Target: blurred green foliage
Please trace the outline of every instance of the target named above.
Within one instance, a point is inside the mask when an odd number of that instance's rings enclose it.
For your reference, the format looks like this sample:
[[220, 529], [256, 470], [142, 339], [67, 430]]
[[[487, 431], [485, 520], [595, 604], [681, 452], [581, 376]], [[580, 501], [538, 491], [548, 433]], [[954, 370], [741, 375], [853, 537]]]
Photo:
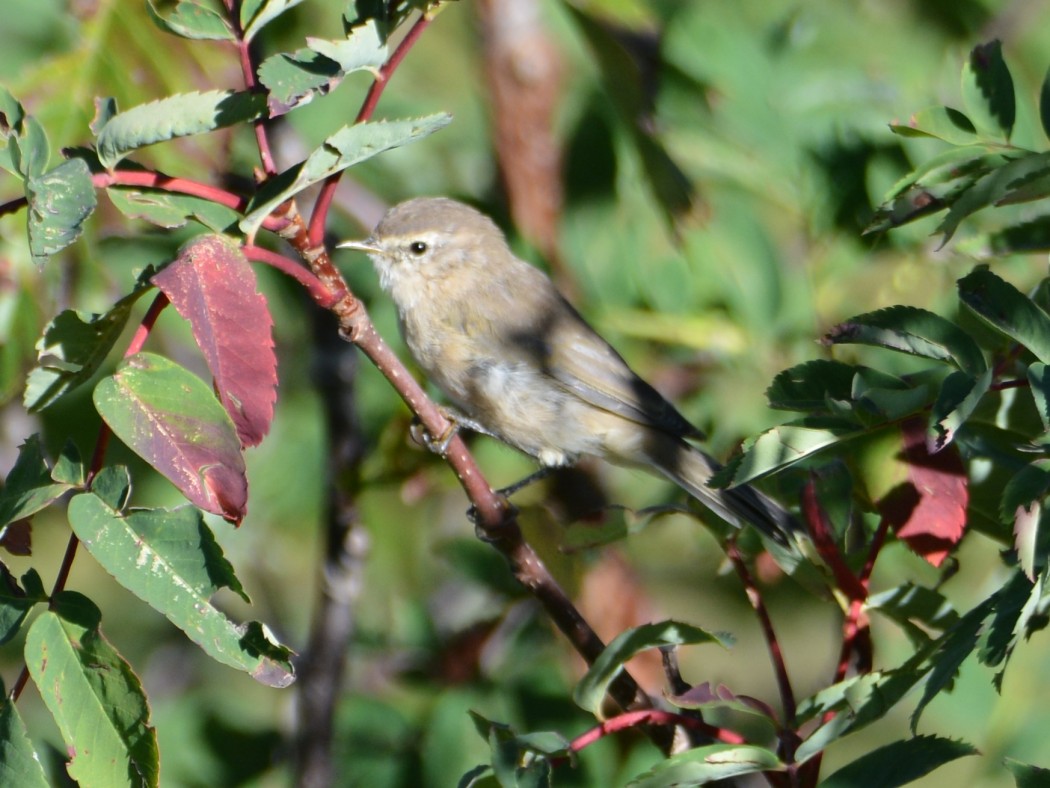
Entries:
[[[955, 282], [974, 265], [965, 239], [985, 234], [998, 217], [981, 215], [941, 249], [930, 218], [879, 237], [861, 235], [891, 186], [910, 168], [938, 152], [935, 141], [894, 136], [887, 125], [926, 105], [957, 103], [959, 64], [989, 29], [1003, 40], [1020, 99], [1012, 142], [1045, 149], [1033, 106], [1050, 54], [1050, 7], [1000, 2], [797, 3], [605, 0], [567, 4], [540, 2], [545, 25], [566, 62], [557, 117], [567, 200], [560, 222], [564, 267], [556, 272], [580, 309], [646, 377], [668, 392], [709, 436], [712, 452], [725, 457], [739, 440], [782, 420], [765, 406], [763, 389], [786, 366], [832, 355], [813, 341], [846, 317], [898, 303], [952, 315], [957, 308]], [[371, 544], [357, 601], [348, 680], [337, 719], [339, 785], [446, 786], [491, 756], [468, 711], [526, 730], [556, 730], [570, 738], [594, 724], [569, 698], [581, 668], [492, 556], [474, 546], [461, 491], [443, 463], [406, 445], [408, 414], [377, 371], [361, 363], [355, 396], [368, 449], [357, 507]], [[97, 96], [114, 96], [122, 109], [176, 92], [240, 87], [240, 73], [232, 48], [165, 35], [150, 20], [143, 3], [8, 0], [0, 33], [0, 80], [45, 127], [54, 149], [85, 143]], [[266, 271], [259, 276], [275, 317], [281, 386], [272, 435], [248, 455], [251, 515], [239, 530], [213, 524], [255, 607], [221, 597], [231, 614], [266, 619], [293, 647], [305, 644], [317, 589], [327, 447], [321, 402], [310, 381], [312, 338], [297, 288]], [[106, 635], [137, 670], [147, 690], [159, 733], [165, 786], [280, 785], [286, 781], [292, 692], [268, 689], [212, 662], [82, 554], [70, 582], [104, 609]], [[127, 292], [145, 266], [166, 261], [195, 230], [164, 231], [124, 219], [105, 199], [81, 242], [39, 269], [30, 258], [23, 215], [0, 217], [0, 391], [8, 401], [0, 417], [0, 467], [7, 471], [23, 438], [41, 428], [52, 457], [70, 437], [86, 451], [97, 428], [84, 394], [31, 418], [19, 407], [19, 383], [34, 360], [33, 341], [62, 307], [102, 311]], [[353, 181], [389, 203], [418, 194], [449, 194], [508, 216], [500, 191], [472, 3], [447, 6], [393, 78], [376, 116], [394, 119], [451, 111], [450, 128], [352, 169]], [[709, 645], [683, 650], [683, 675], [772, 701], [777, 694], [761, 634], [735, 579], [722, 573], [716, 543], [684, 516], [624, 521], [632, 536], [613, 547], [628, 558], [632, 588], [654, 619], [675, 617], [737, 636], [730, 652]], [[973, 658], [923, 717], [921, 731], [965, 739], [983, 753], [948, 765], [915, 784], [1011, 785], [1002, 758], [1045, 764], [1050, 664], [1039, 640], [1020, 645], [998, 696]], [[659, 200], [653, 152], [640, 143], [630, 114], [644, 109], [609, 73], [579, 14], [620, 24], [651, 43], [655, 96], [646, 118], [695, 193], [693, 208], [674, 230]], [[838, 657], [836, 611], [776, 575], [766, 594], [797, 691], [804, 696], [829, 683]], [[248, 178], [256, 160], [250, 128], [237, 128], [141, 151], [138, 161], [207, 181]], [[371, 76], [360, 72], [274, 127], [278, 159], [290, 165], [354, 117]], [[585, 749], [578, 770], [558, 772], [557, 785], [620, 785], [659, 759], [649, 744], [629, 736]], [[524, 526], [565, 587], [576, 591], [600, 553], [558, 554], [563, 532], [531, 490], [522, 494]], [[987, 596], [1003, 581], [995, 544], [977, 535], [957, 555], [962, 571], [940, 589], [963, 611]], [[307, 35], [339, 36], [340, 2], [311, 0], [262, 31], [256, 44], [268, 52], [295, 51]], [[828, 752], [825, 774], [903, 735], [907, 705]], [[385, 336], [399, 349], [393, 311], [366, 265], [348, 256], [343, 270]], [[910, 580], [934, 586], [941, 575], [895, 543], [878, 560], [875, 590]], [[627, 471], [601, 468], [610, 499], [636, 508], [670, 499], [670, 491]], [[55, 572], [67, 533], [61, 516], [51, 513], [35, 522], [33, 566]], [[175, 505], [181, 496], [117, 445], [115, 457], [133, 467], [135, 504]], [[483, 467], [497, 485], [519, 478], [530, 463], [480, 438], [473, 443]], [[200, 371], [187, 329], [171, 314], [162, 317], [158, 350]], [[996, 258], [995, 271], [1025, 293], [1046, 273], [1029, 255]], [[899, 629], [875, 620], [876, 665], [897, 665], [911, 652]], [[38, 698], [27, 692], [18, 707], [35, 737], [63, 750]], [[911, 370], [910, 360], [851, 346], [833, 352], [840, 361], [867, 361], [891, 373]], [[331, 238], [358, 237], [365, 230], [340, 211], [329, 225]], [[0, 671], [9, 685], [21, 665], [19, 649], [0, 649]], [[2, 176], [0, 202], [21, 192], [15, 179]], [[515, 248], [545, 264], [520, 237]]]

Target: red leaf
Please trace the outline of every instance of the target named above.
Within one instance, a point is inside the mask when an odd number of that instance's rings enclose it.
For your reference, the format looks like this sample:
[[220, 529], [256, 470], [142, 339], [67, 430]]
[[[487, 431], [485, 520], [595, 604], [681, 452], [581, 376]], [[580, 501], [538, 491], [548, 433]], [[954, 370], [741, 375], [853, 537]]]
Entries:
[[273, 416], [277, 381], [271, 318], [265, 298], [258, 292], [253, 269], [238, 247], [221, 235], [205, 235], [194, 239], [182, 247], [176, 259], [151, 279], [168, 298], [182, 317], [190, 323], [194, 337], [212, 373], [218, 397], [233, 421], [243, 447], [258, 445], [267, 433]]
[[922, 419], [912, 418], [901, 424], [902, 449], [901, 460], [907, 468], [907, 482], [897, 486], [877, 502], [878, 511], [890, 524], [899, 538], [907, 543], [910, 548], [934, 566], [939, 566], [965, 533], [968, 486], [963, 462], [954, 443], [932, 455], [926, 449], [926, 425]]

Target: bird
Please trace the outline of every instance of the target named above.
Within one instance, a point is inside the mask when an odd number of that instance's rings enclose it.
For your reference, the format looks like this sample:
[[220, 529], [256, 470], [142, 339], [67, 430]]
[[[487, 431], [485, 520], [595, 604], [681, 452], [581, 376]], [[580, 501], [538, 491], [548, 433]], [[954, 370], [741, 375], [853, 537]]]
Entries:
[[627, 362], [573, 307], [544, 272], [514, 255], [501, 229], [485, 214], [462, 202], [443, 197], [417, 197], [391, 207], [366, 239], [337, 244], [370, 256], [382, 288], [395, 304], [402, 338], [422, 372], [448, 398], [459, 415], [452, 418], [466, 428], [487, 434], [535, 458], [543, 469], [570, 465], [586, 454], [618, 465], [642, 469], [671, 480], [721, 519], [739, 528], [748, 523], [783, 545], [798, 526], [792, 514], [767, 495], [747, 485], [722, 490], [707, 485], [720, 463], [694, 444], [704, 437], [671, 403], [631, 369]]

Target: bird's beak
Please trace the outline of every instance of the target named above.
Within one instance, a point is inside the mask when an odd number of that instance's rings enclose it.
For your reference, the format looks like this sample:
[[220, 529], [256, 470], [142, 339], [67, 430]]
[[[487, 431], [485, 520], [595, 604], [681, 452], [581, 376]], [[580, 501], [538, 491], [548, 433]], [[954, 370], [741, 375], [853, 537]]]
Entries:
[[346, 248], [373, 254], [382, 252], [381, 250], [370, 237], [360, 241], [345, 241], [337, 244], [337, 248]]

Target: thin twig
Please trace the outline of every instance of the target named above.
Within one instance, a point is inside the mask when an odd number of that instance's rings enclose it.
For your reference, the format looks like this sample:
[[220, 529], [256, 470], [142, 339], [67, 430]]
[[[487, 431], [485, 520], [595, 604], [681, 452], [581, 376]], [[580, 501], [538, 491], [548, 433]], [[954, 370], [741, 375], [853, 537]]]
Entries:
[[784, 656], [770, 616], [761, 594], [738, 548], [735, 538], [731, 538], [726, 545], [726, 553], [743, 585], [748, 600], [756, 614], [768, 648], [777, 683], [785, 718], [784, 728], [794, 729], [797, 708], [797, 704], [788, 673]]

